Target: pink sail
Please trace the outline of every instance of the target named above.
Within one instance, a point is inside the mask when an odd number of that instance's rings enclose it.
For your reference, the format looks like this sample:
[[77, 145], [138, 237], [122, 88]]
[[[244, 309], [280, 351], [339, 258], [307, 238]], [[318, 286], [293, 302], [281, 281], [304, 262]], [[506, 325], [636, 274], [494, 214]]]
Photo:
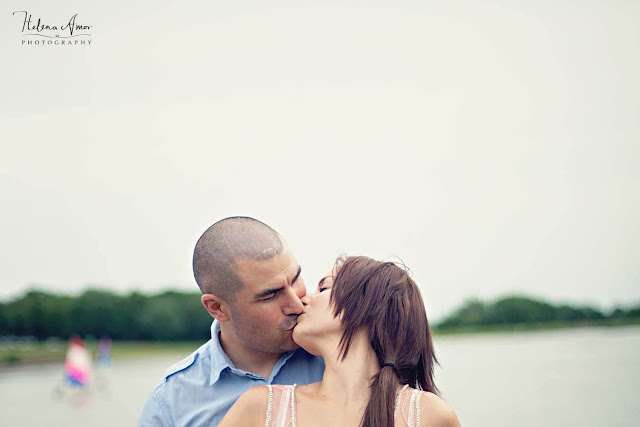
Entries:
[[91, 382], [93, 369], [90, 354], [83, 342], [81, 338], [77, 336], [74, 336], [70, 338], [68, 350], [65, 363], [65, 378], [72, 384], [82, 386], [87, 385]]

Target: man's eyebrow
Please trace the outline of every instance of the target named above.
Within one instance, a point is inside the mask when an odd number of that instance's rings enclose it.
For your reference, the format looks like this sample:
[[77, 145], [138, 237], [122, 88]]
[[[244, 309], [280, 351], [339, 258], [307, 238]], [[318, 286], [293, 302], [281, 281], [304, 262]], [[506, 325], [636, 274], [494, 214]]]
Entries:
[[298, 269], [296, 274], [291, 283], [294, 284], [300, 276], [301, 272], [301, 266], [298, 266]]
[[[254, 294], [254, 299], [259, 299], [276, 293], [284, 289], [284, 286], [278, 286], [280, 287], [276, 287], [268, 289], [267, 289], [255, 295]], [[301, 273], [301, 267], [299, 266], [296, 274], [292, 281], [292, 285], [294, 284], [299, 277]]]
[[284, 286], [279, 286], [281, 287], [267, 289], [255, 295], [254, 294], [254, 299], [259, 299], [268, 296], [284, 289]]

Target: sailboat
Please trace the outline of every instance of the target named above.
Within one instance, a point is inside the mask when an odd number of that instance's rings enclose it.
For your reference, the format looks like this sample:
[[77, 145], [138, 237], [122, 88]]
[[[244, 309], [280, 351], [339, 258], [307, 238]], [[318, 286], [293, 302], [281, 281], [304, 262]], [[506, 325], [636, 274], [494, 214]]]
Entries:
[[82, 339], [79, 336], [75, 335], [69, 339], [69, 345], [64, 365], [63, 379], [58, 383], [54, 389], [54, 397], [62, 397], [68, 392], [75, 390], [86, 390], [91, 384], [93, 377], [93, 365], [91, 356]]
[[67, 382], [73, 386], [88, 386], [91, 382], [93, 374], [93, 369], [91, 356], [82, 339], [78, 336], [72, 336], [69, 341], [69, 346], [64, 367], [64, 375]]

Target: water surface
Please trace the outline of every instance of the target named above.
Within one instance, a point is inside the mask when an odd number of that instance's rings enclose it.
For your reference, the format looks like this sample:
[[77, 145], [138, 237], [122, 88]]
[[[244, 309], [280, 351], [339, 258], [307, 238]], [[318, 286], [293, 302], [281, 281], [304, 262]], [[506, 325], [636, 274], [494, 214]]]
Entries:
[[[532, 427], [546, 426], [579, 427], [640, 426], [640, 326], [613, 328], [591, 328], [520, 333], [443, 336], [436, 337], [436, 350], [442, 365], [436, 372], [438, 385], [444, 397], [456, 411], [463, 426], [495, 427], [506, 426]], [[107, 392], [94, 391], [88, 394], [70, 395], [61, 400], [52, 399], [52, 392], [62, 373], [62, 367], [55, 364], [0, 369], [0, 426], [134, 426], [146, 397], [167, 367], [185, 355], [178, 354], [171, 357], [115, 361], [106, 376]]]
[[491, 334], [436, 337], [436, 352], [443, 366], [436, 371], [438, 384], [446, 400], [455, 408], [463, 426], [518, 426], [522, 427], [555, 426], [595, 427], [640, 426], [640, 326], [572, 329], [508, 334]]

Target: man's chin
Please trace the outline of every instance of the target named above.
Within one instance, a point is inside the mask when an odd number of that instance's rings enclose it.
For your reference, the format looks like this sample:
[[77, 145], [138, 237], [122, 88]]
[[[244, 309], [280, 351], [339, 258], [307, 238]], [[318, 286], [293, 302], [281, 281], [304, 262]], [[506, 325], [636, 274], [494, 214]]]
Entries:
[[300, 346], [294, 343], [293, 342], [292, 347], [288, 348], [282, 352], [294, 351], [299, 349], [300, 347]]
[[292, 334], [293, 330], [294, 329], [290, 329], [292, 330], [284, 331], [288, 333], [288, 338], [286, 344], [284, 345], [285, 349], [284, 348], [283, 352], [296, 350], [301, 347], [293, 340]]

